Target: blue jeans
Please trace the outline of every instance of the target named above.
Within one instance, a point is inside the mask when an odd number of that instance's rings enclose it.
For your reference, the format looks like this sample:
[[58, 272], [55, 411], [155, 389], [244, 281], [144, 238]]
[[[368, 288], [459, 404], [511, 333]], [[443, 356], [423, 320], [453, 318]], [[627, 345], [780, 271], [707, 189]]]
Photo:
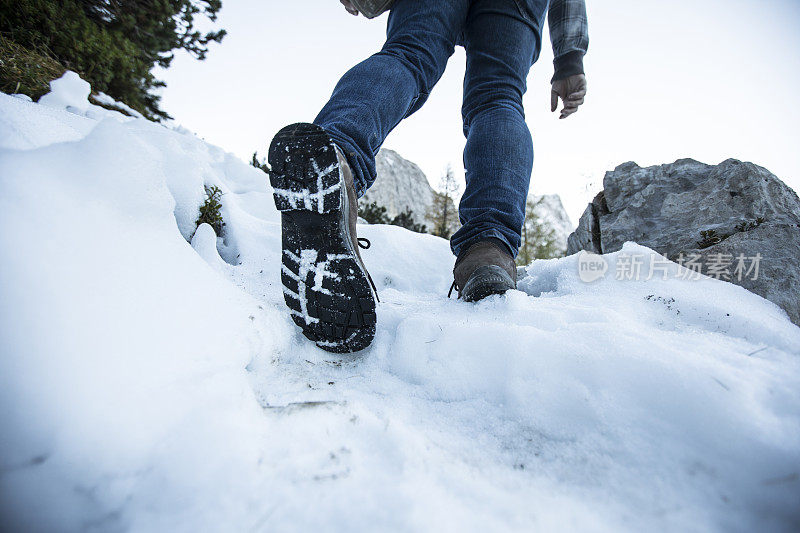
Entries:
[[462, 109], [463, 129], [466, 139], [464, 158], [466, 188], [459, 206], [459, 214], [462, 226], [451, 238], [451, 249], [456, 256], [473, 243], [491, 237], [501, 240], [515, 257], [518, 250], [533, 161], [532, 139], [524, 118], [522, 100], [530, 67], [538, 58], [548, 0], [396, 0], [388, 18], [387, 39], [381, 51], [351, 69], [338, 83], [330, 100], [315, 119], [315, 123], [323, 127], [345, 153], [353, 170], [357, 192], [361, 196], [376, 180], [375, 157], [386, 137], [399, 122], [420, 108], [443, 73], [456, 45], [463, 45], [467, 56]]

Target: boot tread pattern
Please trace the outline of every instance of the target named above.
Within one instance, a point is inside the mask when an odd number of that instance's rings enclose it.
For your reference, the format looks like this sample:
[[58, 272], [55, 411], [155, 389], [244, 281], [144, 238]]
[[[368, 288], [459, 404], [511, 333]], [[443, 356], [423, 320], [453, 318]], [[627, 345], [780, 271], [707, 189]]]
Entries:
[[346, 191], [340, 175], [335, 146], [320, 127], [310, 124], [296, 124], [285, 128], [275, 136], [269, 151], [270, 175], [276, 206], [282, 213], [282, 240], [283, 246], [281, 276], [284, 298], [293, 320], [301, 329], [304, 335], [325, 350], [337, 353], [355, 352], [366, 348], [374, 338], [376, 322], [375, 301], [368, 279], [347, 242], [345, 228], [347, 213], [342, 213], [342, 196]]

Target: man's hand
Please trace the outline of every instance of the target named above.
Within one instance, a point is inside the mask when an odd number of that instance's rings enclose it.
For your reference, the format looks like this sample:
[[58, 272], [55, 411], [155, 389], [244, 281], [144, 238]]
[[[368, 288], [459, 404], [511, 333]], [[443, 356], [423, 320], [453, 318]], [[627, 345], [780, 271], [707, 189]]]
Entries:
[[358, 16], [359, 14], [358, 10], [355, 7], [350, 1], [351, 0], [340, 0], [340, 1], [348, 12], [349, 13], [355, 16]]
[[561, 111], [560, 119], [564, 119], [575, 113], [584, 102], [585, 97], [587, 90], [587, 82], [584, 74], [577, 74], [565, 79], [553, 82], [551, 94], [551, 112], [555, 112], [558, 107], [558, 100], [560, 97], [563, 102], [564, 106]]

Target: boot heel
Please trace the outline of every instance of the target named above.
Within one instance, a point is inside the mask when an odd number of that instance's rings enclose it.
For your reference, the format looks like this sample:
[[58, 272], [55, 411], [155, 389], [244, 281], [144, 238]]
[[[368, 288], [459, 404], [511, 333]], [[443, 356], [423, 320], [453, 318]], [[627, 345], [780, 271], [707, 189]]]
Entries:
[[285, 127], [275, 136], [269, 148], [268, 159], [271, 168], [270, 177], [276, 208], [281, 211], [303, 210], [324, 214], [339, 210], [341, 190], [339, 166], [333, 142], [321, 127], [313, 124], [301, 123]]

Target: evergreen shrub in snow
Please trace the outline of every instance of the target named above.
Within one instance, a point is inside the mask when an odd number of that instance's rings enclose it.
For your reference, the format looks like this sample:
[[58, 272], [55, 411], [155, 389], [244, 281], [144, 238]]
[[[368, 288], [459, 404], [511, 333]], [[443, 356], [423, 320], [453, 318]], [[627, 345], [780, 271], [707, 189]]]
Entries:
[[205, 186], [206, 198], [204, 202], [200, 207], [199, 215], [195, 225], [199, 226], [204, 223], [209, 224], [214, 230], [217, 236], [221, 236], [225, 223], [222, 216], [221, 211], [222, 206], [220, 200], [223, 193], [219, 187], [215, 186]]

